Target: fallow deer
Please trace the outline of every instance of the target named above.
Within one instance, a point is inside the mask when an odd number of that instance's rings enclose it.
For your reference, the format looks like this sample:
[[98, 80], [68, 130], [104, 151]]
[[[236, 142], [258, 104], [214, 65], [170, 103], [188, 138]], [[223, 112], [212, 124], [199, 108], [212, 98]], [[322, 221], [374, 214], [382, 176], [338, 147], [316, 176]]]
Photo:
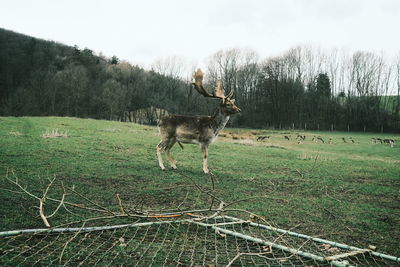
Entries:
[[271, 139], [270, 138], [270, 136], [259, 136], [258, 138], [257, 136], [257, 141], [262, 141]]
[[217, 81], [217, 83], [213, 94], [208, 93], [203, 86], [202, 82], [203, 78], [203, 73], [199, 68], [194, 75], [195, 82], [193, 84], [196, 90], [205, 97], [219, 99], [220, 103], [213, 116], [199, 116], [169, 115], [161, 119], [159, 123], [159, 128], [161, 137], [161, 141], [157, 146], [157, 155], [160, 167], [163, 171], [165, 168], [161, 153], [165, 152], [168, 161], [173, 169], [176, 169], [176, 163], [172, 158], [170, 154], [170, 150], [176, 142], [180, 143], [199, 144], [203, 155], [203, 170], [205, 174], [209, 173], [208, 162], [208, 147], [217, 137], [219, 133], [226, 125], [231, 115], [238, 113], [242, 111], [235, 105], [233, 97], [234, 92], [232, 91], [226, 96], [223, 88], [222, 81]]

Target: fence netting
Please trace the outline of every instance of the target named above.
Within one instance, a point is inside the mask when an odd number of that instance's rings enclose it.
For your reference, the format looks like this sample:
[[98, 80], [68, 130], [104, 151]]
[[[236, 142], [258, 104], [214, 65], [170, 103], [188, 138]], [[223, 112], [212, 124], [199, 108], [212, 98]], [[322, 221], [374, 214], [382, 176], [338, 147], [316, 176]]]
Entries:
[[265, 229], [265, 225], [226, 216], [217, 216], [210, 218], [203, 219], [167, 220], [155, 220], [114, 227], [107, 226], [98, 228], [65, 228], [57, 232], [49, 230], [30, 233], [22, 233], [1, 237], [0, 248], [0, 265], [5, 266], [145, 266], [332, 266], [388, 266], [400, 264], [394, 260], [386, 259], [375, 255], [368, 249], [363, 250], [345, 249], [319, 240], [315, 241], [310, 237], [296, 236], [274, 229]]

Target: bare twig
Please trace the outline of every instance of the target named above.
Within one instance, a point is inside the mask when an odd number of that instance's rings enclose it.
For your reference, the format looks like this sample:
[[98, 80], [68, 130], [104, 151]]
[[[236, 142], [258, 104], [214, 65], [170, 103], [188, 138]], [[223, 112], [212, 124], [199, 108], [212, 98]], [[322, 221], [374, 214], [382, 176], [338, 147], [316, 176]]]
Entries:
[[65, 196], [67, 195], [64, 185], [63, 187], [63, 183], [62, 182], [63, 191], [64, 191], [60, 202], [56, 209], [55, 210], [51, 215], [46, 216], [47, 218], [51, 218], [52, 217], [57, 213], [61, 206], [65, 206], [64, 205]]
[[301, 176], [299, 177], [304, 178], [305, 175], [310, 174], [313, 172], [316, 166], [317, 161], [319, 156], [319, 154], [317, 154], [314, 159], [314, 161], [313, 165], [308, 171], [304, 171], [300, 169], [296, 169], [296, 172]]
[[76, 189], [72, 188], [69, 188], [71, 191], [72, 192], [80, 197], [84, 199], [93, 205], [97, 207], [101, 210], [105, 211], [110, 214], [114, 215], [115, 213], [108, 209], [96, 203], [80, 193], [74, 190]]
[[118, 202], [120, 210], [123, 215], [127, 214], [124, 209], [123, 204], [122, 206], [122, 202], [118, 193], [116, 195]]
[[[80, 235], [81, 231], [77, 231], [64, 245], [59, 258], [59, 262], [61, 263], [64, 252], [70, 242], [74, 240], [78, 235], [79, 233]], [[83, 228], [86, 222], [84, 222], [81, 227], [82, 228]]]
[[[212, 185], [211, 190], [213, 193], [215, 190], [214, 175], [211, 171], [209, 174], [209, 175], [211, 182]], [[210, 208], [211, 210], [214, 204], [214, 199], [216, 198], [212, 197], [211, 198]]]
[[340, 200], [335, 198], [328, 194], [328, 188], [329, 187], [325, 186], [325, 192], [326, 196], [330, 198], [339, 202], [343, 202]]
[[19, 184], [18, 179], [15, 175], [13, 171], [10, 172], [14, 175], [12, 176], [14, 176], [15, 180], [10, 179], [8, 176], [8, 171], [6, 175], [6, 180], [7, 180], [18, 187], [25, 193], [34, 198], [38, 200], [40, 199], [39, 197], [33, 194], [26, 190], [27, 189], [23, 187]]
[[190, 177], [186, 175], [179, 171], [178, 171], [181, 175], [188, 179], [194, 184], [196, 188], [200, 190], [202, 192], [210, 196], [211, 196], [212, 200], [212, 201], [216, 200], [221, 203], [222, 202], [223, 202], [222, 200], [215, 196], [215, 195], [204, 189], [200, 186]]

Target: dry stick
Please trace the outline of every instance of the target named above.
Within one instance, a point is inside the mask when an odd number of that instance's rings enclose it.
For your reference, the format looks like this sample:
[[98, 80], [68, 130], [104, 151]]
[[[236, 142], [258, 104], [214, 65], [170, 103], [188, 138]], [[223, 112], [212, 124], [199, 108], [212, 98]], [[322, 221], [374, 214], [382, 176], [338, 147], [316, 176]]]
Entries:
[[[40, 198], [26, 190], [27, 189], [23, 187], [19, 184], [18, 179], [13, 172], [12, 172], [15, 178], [15, 181], [14, 181], [9, 178], [8, 179], [8, 174], [7, 172], [6, 178], [9, 182], [15, 185], [21, 189], [23, 191], [17, 193], [24, 193], [38, 200], [40, 200]], [[63, 203], [77, 208], [95, 211], [102, 212], [108, 212], [103, 209], [98, 209], [87, 207], [81, 204], [77, 204], [65, 201]], [[61, 200], [56, 199], [49, 197], [47, 197], [47, 200], [50, 200], [56, 202], [61, 202]]]
[[[105, 213], [109, 213], [109, 212], [103, 209], [98, 209], [89, 207], [85, 207], [83, 204], [79, 204], [73, 203], [66, 201], [64, 201], [64, 204], [67, 205], [77, 208], [87, 210], [99, 212]], [[49, 197], [46, 199], [49, 200], [56, 202], [61, 202], [61, 200], [56, 199]]]
[[127, 214], [124, 209], [122, 205], [122, 203], [118, 193], [116, 195], [118, 202], [120, 210], [123, 215]]
[[84, 199], [90, 203], [103, 210], [104, 211], [105, 211], [113, 215], [115, 213], [110, 210], [104, 207], [103, 207], [100, 205], [89, 199], [80, 193], [76, 191], [72, 188], [69, 188], [71, 191]]
[[[281, 240], [283, 236], [287, 235], [287, 233], [292, 231], [293, 229], [297, 228], [300, 224], [297, 225], [291, 228], [286, 232], [281, 234], [276, 238], [274, 240], [272, 243], [276, 243], [280, 238]], [[300, 251], [301, 248], [312, 239], [306, 239], [297, 249], [297, 251]], [[290, 255], [286, 257], [281, 259], [288, 259], [296, 255], [297, 253], [294, 252]], [[287, 247], [287, 241], [286, 243], [284, 239], [283, 242]], [[270, 247], [270, 250], [272, 250], [272, 247]]]
[[[214, 177], [214, 174], [210, 172], [209, 176], [211, 180], [212, 186], [212, 192], [215, 192], [215, 185], [213, 177]], [[211, 210], [214, 204], [214, 199], [213, 196], [211, 199], [210, 208]]]
[[226, 266], [226, 267], [230, 267], [242, 254], [243, 253], [238, 253]]
[[[101, 209], [98, 209], [87, 207], [82, 206], [84, 205], [67, 202], [63, 199], [65, 199], [66, 192], [64, 187], [63, 186], [64, 192], [62, 199], [60, 200], [49, 197], [47, 197], [47, 193], [50, 187], [54, 181], [56, 179], [51, 180], [44, 193], [44, 196], [41, 198], [33, 194], [19, 184], [18, 179], [18, 178], [12, 170], [11, 172], [15, 178], [15, 181], [10, 179], [7, 172], [6, 178], [8, 181], [15, 185], [23, 191], [20, 193], [24, 193], [38, 200], [39, 202], [39, 214], [42, 219], [44, 223], [47, 227], [51, 227], [47, 220], [47, 218], [49, 218], [53, 216], [58, 210], [61, 206], [61, 205], [65, 207], [65, 204], [75, 207], [83, 209], [101, 212], [105, 212], [109, 213], [109, 211], [102, 207], [98, 205]], [[46, 218], [44, 214], [44, 200], [49, 200], [60, 203], [58, 207], [56, 208], [55, 212]], [[76, 192], [74, 193], [76, 193], [82, 197], [86, 198], [80, 194]]]
[[45, 191], [42, 198], [45, 199], [49, 190], [56, 178], [55, 174], [54, 177], [52, 180], [48, 179], [49, 181], [49, 183], [45, 190]]
[[63, 208], [69, 213], [75, 216], [82, 217], [83, 217], [83, 216], [73, 212], [69, 210], [65, 204], [63, 204]]
[[24, 192], [16, 191], [8, 189], [2, 188], [0, 188], [0, 190], [6, 191], [9, 192], [16, 194], [24, 194]]
[[326, 196], [330, 198], [339, 202], [343, 202], [342, 201], [333, 197], [328, 194], [328, 188], [329, 187], [325, 186], [325, 192]]
[[206, 219], [210, 219], [216, 217], [217, 215], [218, 217], [220, 213], [224, 211], [224, 209], [223, 209], [225, 205], [225, 203], [223, 202], [221, 202], [215, 213], [208, 217], [206, 217]]
[[40, 216], [44, 223], [46, 227], [51, 227], [45, 215], [44, 214], [44, 209], [43, 211], [44, 207], [43, 209], [44, 201], [41, 199], [39, 199], [40, 204], [39, 205], [39, 212]]
[[39, 198], [39, 214], [42, 219], [44, 223], [47, 227], [51, 227], [49, 223], [49, 222], [44, 214], [44, 203], [46, 200], [47, 193], [48, 193], [50, 188], [53, 184], [53, 183], [56, 178], [55, 175], [52, 181], [51, 179], [50, 182], [47, 186], [45, 192], [44, 190], [43, 196], [40, 200]]
[[276, 243], [280, 238], [281, 240], [283, 236], [287, 235], [287, 232], [292, 232], [291, 231], [301, 225], [299, 224], [297, 225], [292, 227], [287, 230], [288, 231], [284, 233], [279, 234], [278, 237], [275, 238], [273, 242], [274, 243]]
[[[129, 213], [123, 214], [117, 214], [97, 204], [73, 189], [70, 190], [74, 193], [101, 209], [88, 208], [78, 204], [68, 202], [50, 198], [46, 198], [48, 199], [59, 202], [65, 207], [65, 204], [80, 208], [93, 210], [101, 212], [106, 212], [111, 214], [111, 216], [103, 216], [90, 218], [86, 220], [77, 221], [69, 224], [78, 223], [78, 222], [96, 220], [103, 219], [107, 219], [119, 217], [126, 217], [128, 216], [142, 218], [151, 218], [174, 217], [188, 215], [193, 216], [193, 213], [203, 213], [212, 211], [216, 211], [212, 216], [212, 217], [216, 216], [222, 212], [228, 210], [224, 210], [225, 202], [218, 198], [213, 194], [205, 190], [195, 183], [191, 178], [186, 176], [188, 178], [193, 182], [194, 186], [203, 192], [209, 195], [214, 199], [220, 202], [220, 206], [216, 209], [206, 209], [183, 211], [166, 213], [152, 214], [148, 211], [143, 212], [141, 213], [147, 215], [141, 215]], [[15, 181], [10, 180], [7, 176], [9, 181], [13, 183], [18, 186], [21, 190], [32, 197], [37, 198], [40, 202], [40, 198], [34, 195], [21, 186], [18, 182], [17, 176]], [[252, 213], [244, 210], [234, 209], [229, 210], [234, 211], [245, 212], [255, 217], [262, 218]], [[46, 190], [45, 195], [46, 193], [51, 183]], [[207, 218], [208, 217], [200, 216], [203, 218]], [[265, 222], [265, 220], [261, 220]]]
[[317, 160], [319, 156], [319, 154], [317, 154], [314, 160], [314, 162], [313, 166], [308, 172], [308, 173], [312, 173], [316, 166]]
[[39, 200], [40, 198], [33, 194], [28, 191], [24, 188], [18, 183], [18, 179], [13, 172], [12, 172], [15, 178], [15, 181], [11, 180], [8, 176], [8, 172], [6, 175], [6, 179], [10, 182], [14, 184], [20, 188], [23, 192], [36, 199]]
[[177, 206], [177, 210], [182, 210], [180, 208], [185, 202], [186, 201], [189, 194], [189, 190], [188, 192], [187, 190], [186, 195], [182, 202]]
[[44, 204], [49, 190], [53, 183], [56, 178], [54, 175], [54, 178], [51, 180], [49, 180], [50, 182], [46, 188], [44, 193], [41, 199], [39, 199], [40, 204], [39, 205], [39, 213], [41, 218], [46, 226], [47, 227], [51, 227], [47, 219], [47, 218], [44, 213]]
[[223, 202], [222, 200], [218, 198], [213, 194], [208, 191], [207, 191], [202, 188], [190, 177], [177, 170], [177, 172], [178, 172], [183, 176], [191, 181], [195, 186], [197, 188], [202, 192], [210, 196], [214, 199], [221, 203], [222, 202]]
[[[265, 254], [269, 254], [272, 252], [272, 248], [270, 244], [269, 249], [269, 251], [268, 252], [256, 253], [239, 253], [229, 262], [227, 266], [231, 266], [235, 260], [236, 261], [240, 256], [245, 255], [256, 256], [264, 258], [270, 260], [285, 260], [289, 259], [297, 254], [303, 246], [311, 240], [312, 239], [307, 239], [296, 249], [292, 252], [291, 253], [289, 256], [277, 258], [271, 258], [263, 256]], [[277, 243], [275, 242], [287, 233], [284, 233], [279, 236], [272, 242], [270, 243], [275, 244]], [[292, 229], [294, 228], [296, 227], [292, 227]]]
[[[47, 219], [48, 218], [52, 216], [58, 211], [62, 204], [65, 208], [65, 204], [73, 205], [73, 206], [81, 208], [85, 208], [80, 205], [67, 202], [64, 201], [66, 193], [65, 188], [64, 186], [64, 192], [63, 196], [61, 200], [52, 199], [53, 198], [47, 198], [47, 194], [55, 179], [51, 180], [44, 193], [43, 197], [41, 198], [31, 193], [19, 184], [18, 179], [13, 172], [12, 172], [15, 178], [15, 181], [11, 180], [7, 175], [6, 179], [10, 182], [14, 184], [18, 187], [25, 193], [30, 196], [38, 200], [39, 200], [39, 214], [41, 218], [46, 226], [47, 227], [51, 227]], [[46, 217], [44, 213], [44, 203], [46, 199], [50, 199], [50, 200], [60, 202], [54, 213], [47, 217]], [[109, 216], [105, 217], [105, 216], [90, 218], [85, 220], [77, 221], [79, 222], [68, 223], [71, 224], [80, 222], [84, 221], [83, 222], [94, 220], [98, 220], [100, 219], [121, 217], [112, 213], [113, 216]], [[106, 212], [104, 211], [111, 212], [106, 209], [93, 202], [85, 197], [81, 194], [73, 190], [73, 192], [95, 205], [102, 208], [96, 211]]]
[[67, 195], [64, 185], [63, 187], [63, 183], [62, 182], [63, 192], [64, 190], [62, 197], [62, 198], [59, 204], [55, 210], [51, 215], [45, 217], [50, 218], [56, 214], [61, 206], [62, 206], [66, 207], [64, 205], [64, 201], [66, 195]]
[[[151, 215], [147, 215], [125, 214], [126, 215], [120, 214], [115, 214], [108, 216], [100, 216], [76, 221], [64, 224], [59, 225], [56, 227], [62, 227], [68, 225], [85, 222], [85, 223], [91, 221], [108, 219], [121, 218], [129, 217], [146, 218], [151, 218], [158, 219], [163, 217], [164, 216], [165, 218], [182, 216], [183, 215], [187, 215], [195, 213], [201, 213], [210, 212], [210, 210], [208, 209], [204, 209], [202, 210], [194, 210], [184, 211], [177, 213], [157, 214]], [[220, 212], [222, 211], [219, 209], [215, 209], [211, 211]], [[174, 216], [174, 215], [178, 215], [179, 216]], [[204, 217], [202, 218], [206, 218], [208, 217]]]
[[[63, 185], [64, 192], [63, 196], [61, 200], [51, 198], [47, 198], [47, 194], [49, 189], [52, 185], [55, 179], [51, 180], [44, 193], [44, 198], [40, 198], [34, 195], [21, 186], [18, 182], [17, 176], [15, 181], [13, 181], [7, 177], [8, 180], [19, 187], [23, 192], [39, 200], [40, 204], [40, 211], [41, 217], [47, 226], [49, 227], [49, 222], [48, 224], [47, 218], [54, 216], [62, 205], [67, 211], [71, 213], [71, 211], [67, 210], [66, 205], [70, 205], [74, 207], [95, 211], [109, 213], [113, 215], [106, 217], [102, 216], [101, 218], [106, 218], [121, 217], [121, 214], [117, 214], [99, 205], [78, 192], [71, 188], [70, 189], [71, 191], [84, 199], [94, 205], [101, 209], [86, 207], [81, 204], [70, 203], [65, 201], [65, 188]], [[151, 215], [150, 216], [149, 211], [141, 212], [141, 214], [147, 214], [142, 216], [125, 212], [125, 209], [122, 213], [122, 216], [125, 215], [136, 217], [146, 218], [157, 217], [165, 217], [187, 215], [193, 215], [191, 213], [198, 212], [217, 211], [218, 213], [222, 211], [222, 208], [214, 209], [211, 208], [207, 210], [181, 211], [172, 213], [163, 213]], [[48, 199], [52, 201], [59, 202], [59, 204], [55, 211], [49, 216], [45, 217], [43, 208], [45, 199]], [[217, 200], [222, 203], [224, 202], [214, 196], [214, 195], [203, 189], [198, 185], [194, 181], [194, 186], [198, 188], [201, 191], [210, 195], [213, 199], [217, 199]], [[122, 205], [121, 201], [118, 202]], [[123, 207], [120, 206], [123, 210]], [[93, 219], [97, 219], [96, 217]]]
[[194, 187], [194, 185], [175, 185], [177, 186], [173, 186], [164, 188], [157, 189], [160, 190], [168, 190], [175, 189], [181, 187]]
[[[64, 252], [67, 246], [72, 240], [76, 238], [76, 236], [82, 231], [80, 230], [76, 232], [65, 244], [62, 250], [59, 258], [59, 262], [61, 263]], [[82, 227], [81, 225], [81, 229], [83, 228], [86, 222], [83, 222]]]
[[102, 216], [94, 217], [86, 219], [84, 219], [67, 223], [58, 225], [55, 227], [59, 228], [62, 227], [79, 223], [86, 223], [92, 221], [98, 220], [111, 219], [122, 217], [127, 217], [127, 215], [122, 216], [114, 215], [112, 216]]
[[47, 227], [51, 227], [44, 213], [44, 203], [46, 199], [47, 194], [49, 189], [52, 185], [56, 177], [54, 177], [52, 181], [51, 179], [50, 182], [45, 190], [45, 191], [42, 198], [40, 198], [26, 190], [27, 189], [23, 187], [19, 184], [18, 179], [13, 171], [11, 171], [14, 177], [15, 177], [15, 181], [11, 180], [8, 176], [8, 172], [7, 171], [6, 178], [7, 180], [12, 183], [18, 186], [23, 192], [36, 199], [39, 200], [39, 214], [41, 218], [46, 226]]
[[304, 178], [304, 175], [307, 174], [312, 173], [314, 170], [316, 166], [317, 160], [319, 156], [319, 154], [317, 154], [314, 160], [314, 163], [310, 170], [304, 172], [297, 169], [296, 170], [299, 174], [302, 177], [300, 178]]

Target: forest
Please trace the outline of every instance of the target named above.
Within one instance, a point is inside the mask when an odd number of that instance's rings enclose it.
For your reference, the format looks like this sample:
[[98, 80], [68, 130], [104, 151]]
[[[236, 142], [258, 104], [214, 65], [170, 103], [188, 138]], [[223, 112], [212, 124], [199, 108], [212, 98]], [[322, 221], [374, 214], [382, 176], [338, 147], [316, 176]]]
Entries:
[[[218, 51], [208, 57], [205, 70], [206, 88], [212, 90], [217, 79], [221, 79], [227, 92], [234, 89], [237, 103], [243, 112], [230, 120], [230, 126], [275, 129], [332, 130], [348, 131], [400, 132], [400, 57], [388, 58], [383, 55], [367, 51], [348, 52], [342, 49], [325, 50], [304, 45], [294, 47], [277, 56], [261, 59], [254, 50], [233, 48]], [[156, 125], [159, 118], [167, 113], [212, 115], [217, 104], [215, 100], [205, 99], [194, 90], [186, 63], [176, 57], [168, 57], [159, 60], [148, 70], [120, 59], [116, 56], [108, 57], [87, 48], [72, 47], [57, 42], [42, 40], [0, 28], [0, 116], [62, 116], [127, 121]]]

